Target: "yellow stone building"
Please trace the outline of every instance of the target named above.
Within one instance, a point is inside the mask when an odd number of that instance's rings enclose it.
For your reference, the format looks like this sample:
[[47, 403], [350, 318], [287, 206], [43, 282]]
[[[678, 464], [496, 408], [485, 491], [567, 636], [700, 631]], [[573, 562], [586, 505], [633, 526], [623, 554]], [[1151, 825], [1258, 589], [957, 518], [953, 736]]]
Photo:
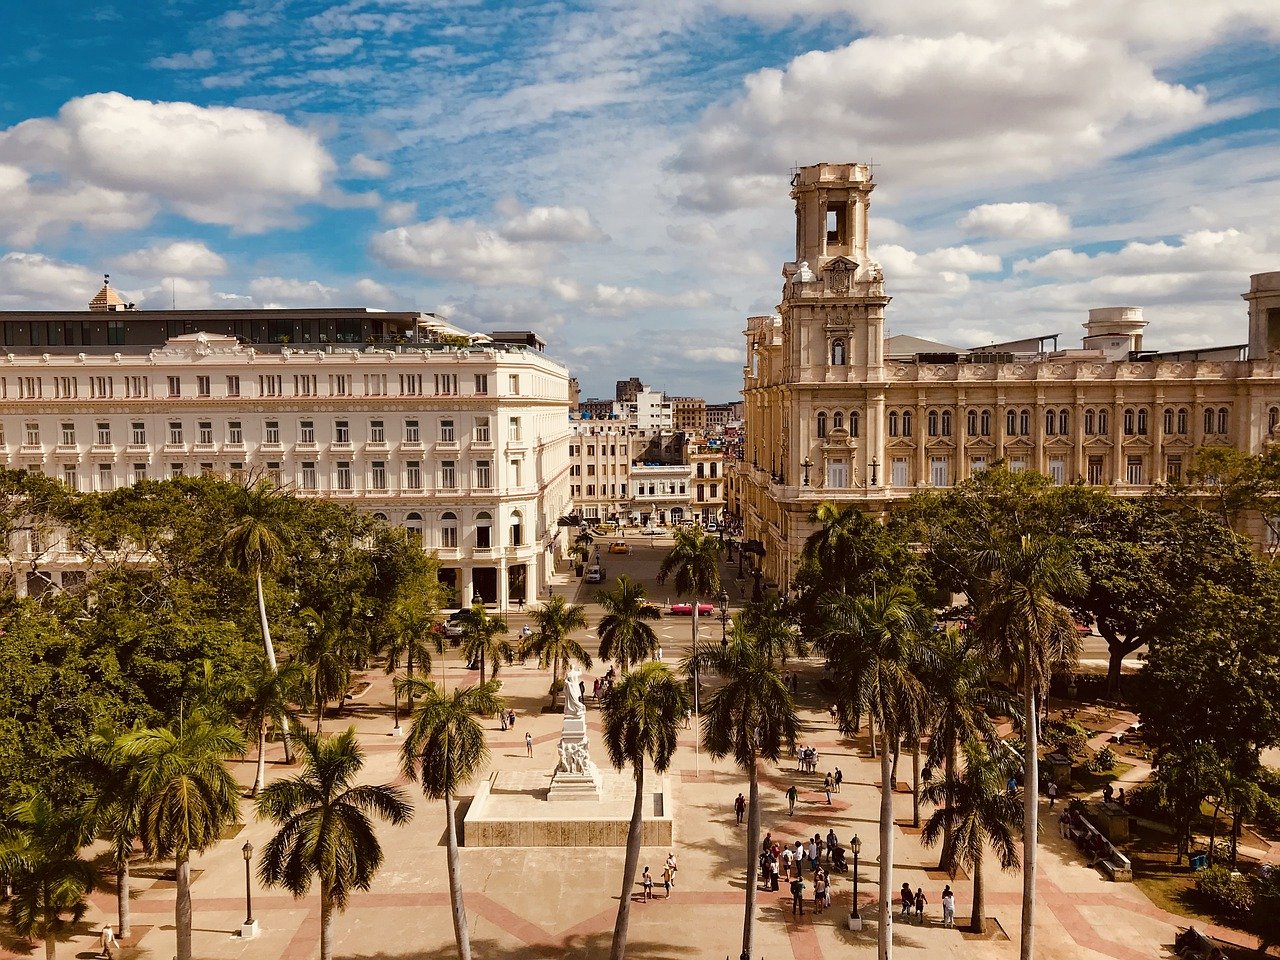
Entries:
[[730, 510], [742, 519], [744, 539], [761, 541], [764, 577], [776, 584], [790, 584], [815, 504], [828, 499], [881, 512], [918, 489], [950, 486], [1002, 459], [1014, 470], [1037, 470], [1061, 484], [1081, 481], [1127, 495], [1142, 493], [1158, 482], [1179, 477], [1197, 447], [1220, 444], [1256, 453], [1280, 424], [1280, 272], [1253, 275], [1248, 294], [1248, 343], [1218, 348], [1164, 352], [1143, 347], [1145, 320], [1139, 307], [1090, 309], [1081, 347], [1059, 350], [1056, 334], [967, 349], [906, 336], [884, 337], [885, 311], [890, 302], [882, 270], [868, 253], [868, 213], [874, 181], [866, 164], [819, 164], [797, 169], [791, 183], [796, 222], [796, 260], [784, 264], [782, 300], [775, 315], [748, 319], [744, 375], [745, 439], [730, 489]]

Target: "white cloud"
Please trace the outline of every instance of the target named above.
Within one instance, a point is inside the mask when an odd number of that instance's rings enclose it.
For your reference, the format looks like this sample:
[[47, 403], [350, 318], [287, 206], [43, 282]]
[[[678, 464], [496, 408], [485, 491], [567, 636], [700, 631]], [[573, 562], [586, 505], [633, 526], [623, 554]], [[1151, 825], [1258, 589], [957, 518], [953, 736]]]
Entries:
[[221, 224], [251, 233], [295, 221], [297, 204], [321, 201], [335, 164], [315, 133], [294, 126], [275, 113], [231, 107], [202, 107], [191, 103], [140, 101], [118, 93], [103, 93], [68, 100], [56, 117], [32, 119], [0, 132], [0, 160], [47, 179], [52, 197], [64, 199], [88, 188], [147, 196], [196, 221]]
[[970, 287], [970, 274], [998, 272], [1002, 266], [1000, 256], [985, 254], [966, 246], [941, 248], [925, 253], [918, 253], [896, 244], [886, 244], [874, 247], [873, 254], [883, 267], [886, 285], [891, 293], [908, 292], [938, 294], [956, 294], [966, 292]]
[[86, 184], [58, 185], [34, 178], [21, 167], [0, 162], [0, 235], [13, 244], [27, 245], [50, 234], [64, 231], [70, 224], [77, 224], [89, 230], [122, 230], [143, 227], [157, 212], [157, 205], [148, 196]]
[[982, 236], [1026, 240], [1054, 239], [1070, 233], [1071, 225], [1069, 217], [1051, 203], [1041, 202], [986, 203], [972, 208], [956, 225], [966, 232]]
[[338, 291], [315, 280], [306, 281], [279, 277], [258, 277], [249, 282], [250, 294], [265, 307], [305, 307], [329, 305]]
[[189, 53], [182, 53], [154, 58], [150, 62], [150, 66], [159, 69], [186, 70], [203, 70], [212, 67], [215, 61], [213, 51], [208, 49], [198, 49]]
[[356, 154], [349, 160], [348, 167], [351, 172], [361, 177], [370, 178], [382, 178], [388, 176], [392, 169], [390, 164], [384, 161], [369, 157], [363, 154]]
[[168, 309], [175, 303], [178, 309], [194, 309], [225, 308], [251, 305], [235, 295], [218, 293], [213, 290], [208, 280], [173, 277], [138, 291], [135, 298], [140, 309]]
[[364, 43], [363, 38], [359, 37], [348, 37], [350, 38], [333, 39], [312, 49], [311, 54], [319, 58], [333, 58], [349, 56], [359, 49]]
[[515, 201], [507, 199], [499, 202], [494, 209], [508, 218], [499, 230], [503, 236], [512, 241], [584, 242], [603, 239], [604, 235], [584, 207], [538, 206], [526, 208]]
[[403, 307], [406, 301], [405, 297], [397, 293], [383, 284], [370, 278], [361, 278], [353, 284], [352, 289], [355, 296], [355, 302], [359, 305], [366, 305], [384, 308]]
[[1091, 256], [1073, 250], [1059, 249], [1034, 259], [1018, 260], [1014, 265], [1014, 272], [1061, 277], [1077, 278], [1081, 275], [1131, 278], [1146, 275], [1162, 276], [1171, 273], [1185, 274], [1223, 271], [1239, 277], [1251, 266], [1274, 254], [1265, 238], [1235, 229], [1221, 231], [1201, 230], [1183, 234], [1178, 243], [1133, 241], [1112, 252], [1102, 252]]
[[41, 254], [13, 251], [0, 256], [0, 303], [9, 308], [22, 307], [44, 309], [83, 309], [102, 284], [102, 276], [80, 265], [63, 262]]
[[416, 217], [418, 212], [417, 203], [412, 201], [398, 201], [394, 202], [387, 202], [380, 211], [380, 218], [386, 222], [398, 225], [402, 225], [411, 221]]
[[748, 76], [737, 100], [708, 110], [675, 159], [675, 169], [684, 176], [684, 197], [694, 204], [721, 209], [757, 202], [775, 202], [795, 157], [866, 157], [872, 151], [896, 184], [938, 187], [1040, 176], [1117, 155], [1230, 111], [1226, 107], [1210, 108], [1205, 93], [1163, 80], [1119, 43], [1105, 40], [1086, 41], [1060, 33], [1040, 30], [993, 38], [957, 34], [946, 38], [865, 36], [835, 50], [810, 52], [794, 58], [784, 69], [764, 69]]
[[561, 278], [550, 278], [545, 285], [548, 290], [565, 301], [585, 310], [602, 313], [620, 314], [626, 311], [660, 307], [673, 308], [691, 308], [704, 306], [711, 302], [711, 295], [705, 291], [693, 291], [678, 293], [665, 293], [632, 286], [618, 286], [600, 283], [584, 285], [573, 280]]
[[177, 241], [162, 245], [157, 245], [122, 255], [116, 262], [119, 269], [130, 274], [140, 276], [171, 276], [204, 277], [221, 275], [227, 270], [226, 260], [202, 243], [190, 241]]
[[476, 220], [468, 219], [454, 221], [443, 216], [429, 221], [398, 227], [375, 235], [370, 242], [370, 254], [384, 265], [486, 285], [519, 284], [536, 284], [542, 279], [542, 268], [548, 260], [546, 249], [514, 243], [492, 230], [482, 228]]

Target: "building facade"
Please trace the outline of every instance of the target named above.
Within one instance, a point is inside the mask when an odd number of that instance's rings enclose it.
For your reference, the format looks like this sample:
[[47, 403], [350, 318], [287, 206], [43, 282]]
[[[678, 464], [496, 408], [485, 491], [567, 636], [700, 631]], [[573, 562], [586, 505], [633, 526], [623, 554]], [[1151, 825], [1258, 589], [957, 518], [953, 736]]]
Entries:
[[[150, 349], [125, 346], [113, 353], [51, 348], [16, 350], [0, 360], [0, 457], [12, 469], [43, 472], [77, 489], [105, 491], [146, 479], [209, 474], [231, 478], [264, 476], [297, 493], [341, 499], [407, 531], [441, 559], [443, 577], [461, 606], [477, 598], [502, 609], [522, 597], [531, 600], [549, 579], [561, 536], [557, 520], [570, 509], [569, 474], [568, 373], [536, 349], [479, 338], [465, 347], [459, 341], [352, 347], [245, 344], [230, 336], [200, 332], [180, 335]], [[64, 544], [14, 544], [57, 583], [63, 574], [83, 576], [80, 559]]]
[[703, 434], [707, 432], [708, 422], [708, 406], [704, 398], [687, 396], [679, 397], [674, 396], [668, 398], [671, 405], [672, 425], [675, 430], [693, 434]]
[[1163, 480], [1179, 478], [1197, 447], [1218, 444], [1256, 453], [1280, 423], [1280, 273], [1254, 275], [1249, 293], [1249, 344], [1167, 354], [1143, 348], [1145, 321], [1138, 307], [1091, 309], [1080, 349], [1058, 349], [1056, 334], [966, 350], [927, 341], [885, 346], [884, 319], [889, 300], [882, 270], [868, 253], [867, 222], [873, 180], [867, 164], [822, 164], [798, 169], [791, 184], [796, 220], [796, 259], [783, 266], [784, 286], [777, 314], [748, 319], [744, 387], [744, 439], [731, 493], [747, 539], [761, 542], [764, 575], [776, 584], [790, 583], [814, 506], [827, 499], [882, 512], [920, 488], [946, 488], [997, 462], [1046, 474], [1056, 483], [1084, 482], [1124, 494], [1140, 494]]

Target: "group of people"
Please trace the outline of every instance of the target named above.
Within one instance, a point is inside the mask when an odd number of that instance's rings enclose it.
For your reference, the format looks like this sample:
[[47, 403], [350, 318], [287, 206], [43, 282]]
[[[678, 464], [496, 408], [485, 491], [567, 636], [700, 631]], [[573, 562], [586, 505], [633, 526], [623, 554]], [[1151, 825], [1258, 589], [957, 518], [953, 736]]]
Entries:
[[[928, 900], [922, 887], [918, 887], [913, 894], [909, 883], [904, 882], [900, 891], [901, 917], [909, 921], [914, 913], [915, 923], [923, 925], [925, 921], [925, 910]], [[940, 897], [943, 916], [943, 926], [954, 927], [955, 901], [954, 893], [949, 885], [946, 885]]]
[[[674, 885], [678, 867], [674, 852], [670, 852], [666, 859], [661, 875], [661, 879], [665, 892], [665, 898], [669, 898]], [[643, 869], [641, 881], [643, 893], [643, 900], [648, 903], [653, 897], [654, 878], [647, 864]]]
[[603, 696], [610, 692], [616, 680], [617, 675], [615, 667], [611, 666], [603, 677], [597, 678], [593, 681], [593, 700], [599, 702]]
[[796, 753], [799, 771], [803, 773], [816, 773], [818, 761], [818, 752], [816, 747], [808, 746], [799, 746]]

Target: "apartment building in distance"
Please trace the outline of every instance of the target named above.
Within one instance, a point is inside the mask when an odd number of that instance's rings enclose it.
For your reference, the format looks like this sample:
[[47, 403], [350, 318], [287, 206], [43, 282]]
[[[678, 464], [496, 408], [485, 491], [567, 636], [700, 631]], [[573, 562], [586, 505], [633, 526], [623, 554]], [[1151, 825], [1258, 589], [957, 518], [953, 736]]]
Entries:
[[[105, 491], [142, 480], [201, 474], [235, 478], [263, 476], [300, 494], [346, 500], [390, 524], [401, 526], [441, 559], [442, 574], [461, 606], [477, 599], [502, 609], [521, 598], [532, 599], [549, 578], [562, 538], [557, 520], [569, 510], [569, 373], [531, 340], [504, 332], [502, 341], [456, 329], [432, 315], [355, 309], [135, 311], [107, 284], [88, 311], [0, 312], [6, 353], [0, 360], [0, 460], [12, 469], [43, 472], [77, 489]], [[83, 575], [83, 562], [69, 543], [32, 543], [30, 538], [9, 548], [50, 583]]]
[[733, 509], [742, 517], [744, 539], [759, 541], [765, 577], [783, 586], [792, 580], [814, 506], [825, 499], [882, 513], [917, 489], [948, 487], [1001, 460], [1014, 470], [1035, 469], [1060, 484], [1078, 481], [1124, 495], [1142, 494], [1160, 481], [1178, 479], [1197, 448], [1210, 445], [1256, 452], [1280, 435], [1280, 272], [1255, 274], [1244, 298], [1248, 303], [1248, 342], [1198, 350], [1156, 351], [1145, 344], [1147, 321], [1138, 306], [1090, 309], [1081, 347], [1060, 348], [1058, 334], [1036, 332], [1020, 341], [967, 347], [883, 334], [891, 281], [868, 253], [868, 209], [874, 184], [868, 164], [819, 164], [797, 169], [790, 185], [796, 220], [795, 260], [784, 264], [782, 298], [777, 314], [748, 319], [744, 373], [745, 437], [732, 483]]
[[707, 430], [707, 420], [708, 406], [705, 399], [698, 397], [686, 396], [673, 396], [668, 398], [671, 404], [672, 425], [675, 430], [693, 434], [704, 434]]

